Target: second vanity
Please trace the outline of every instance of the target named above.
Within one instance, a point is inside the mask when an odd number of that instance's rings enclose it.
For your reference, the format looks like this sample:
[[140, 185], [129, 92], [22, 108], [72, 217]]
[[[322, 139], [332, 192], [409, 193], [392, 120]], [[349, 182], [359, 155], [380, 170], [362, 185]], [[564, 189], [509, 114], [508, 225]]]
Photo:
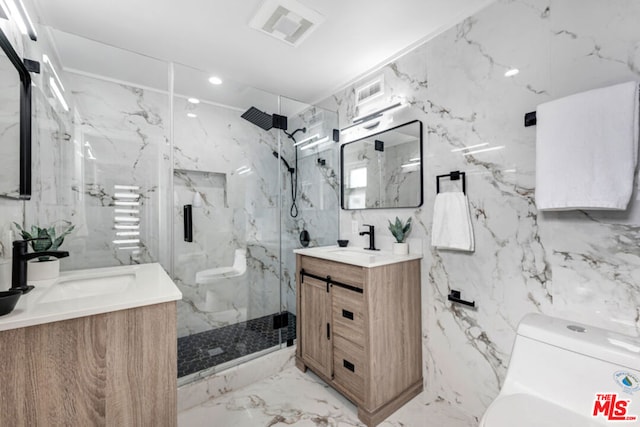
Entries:
[[58, 279], [45, 282], [33, 282], [35, 289], [21, 297], [15, 310], [0, 318], [0, 358], [2, 365], [0, 372], [0, 426], [61, 425], [102, 426], [148, 425], [175, 427], [177, 422], [176, 302], [182, 295], [159, 264], [139, 265], [63, 272]]
[[298, 341], [296, 353], [296, 366], [304, 372], [307, 367], [357, 405], [359, 418], [369, 427], [377, 425], [423, 389], [422, 368], [421, 322], [420, 255], [394, 255], [390, 253], [333, 247], [320, 247], [295, 250], [297, 266], [297, 320]]

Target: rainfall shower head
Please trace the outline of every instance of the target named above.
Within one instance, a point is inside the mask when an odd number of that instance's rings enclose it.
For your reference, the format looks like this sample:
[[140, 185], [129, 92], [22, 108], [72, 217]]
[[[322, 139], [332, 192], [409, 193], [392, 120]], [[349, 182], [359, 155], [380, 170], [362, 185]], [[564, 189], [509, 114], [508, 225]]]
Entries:
[[271, 115], [260, 110], [252, 106], [246, 112], [241, 115], [241, 117], [267, 131], [273, 128], [287, 130], [287, 118], [288, 117], [276, 114]]
[[250, 107], [246, 112], [241, 115], [241, 117], [267, 131], [273, 128], [273, 117], [269, 114], [261, 111], [254, 107]]

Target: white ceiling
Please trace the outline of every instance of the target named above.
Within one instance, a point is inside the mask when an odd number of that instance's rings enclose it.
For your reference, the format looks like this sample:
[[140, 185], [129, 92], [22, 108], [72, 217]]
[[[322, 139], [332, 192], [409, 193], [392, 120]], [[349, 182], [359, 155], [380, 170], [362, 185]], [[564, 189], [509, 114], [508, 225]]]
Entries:
[[[65, 32], [163, 60], [177, 62], [219, 76], [224, 80], [232, 80], [276, 94], [280, 94], [306, 102], [318, 101], [410, 48], [450, 27], [494, 0], [298, 0], [326, 17], [325, 21], [296, 48], [249, 27], [249, 22], [261, 4], [261, 0], [119, 0], [98, 1], [82, 0], [33, 0], [37, 17], [41, 23]], [[74, 61], [69, 52], [74, 47], [59, 47], [68, 61]], [[82, 61], [84, 53], [76, 50], [76, 62]]]

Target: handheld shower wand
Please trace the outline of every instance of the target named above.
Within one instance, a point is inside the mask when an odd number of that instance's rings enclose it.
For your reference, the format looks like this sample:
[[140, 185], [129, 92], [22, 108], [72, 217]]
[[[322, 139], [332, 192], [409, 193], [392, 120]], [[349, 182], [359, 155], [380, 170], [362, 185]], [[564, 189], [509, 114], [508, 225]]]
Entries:
[[275, 157], [281, 159], [284, 164], [289, 172], [291, 173], [295, 172], [295, 169], [291, 167], [288, 163], [283, 157], [279, 155], [277, 151], [273, 151], [272, 153], [274, 156]]

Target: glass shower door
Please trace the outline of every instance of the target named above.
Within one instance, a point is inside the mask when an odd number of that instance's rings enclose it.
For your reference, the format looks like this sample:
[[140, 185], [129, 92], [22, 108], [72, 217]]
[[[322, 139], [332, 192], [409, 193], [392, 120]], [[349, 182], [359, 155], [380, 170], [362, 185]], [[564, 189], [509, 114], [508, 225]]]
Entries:
[[180, 65], [174, 65], [173, 128], [173, 277], [183, 294], [183, 299], [178, 305], [178, 373], [182, 383], [218, 371], [279, 348], [280, 336], [278, 328], [274, 328], [274, 315], [280, 311], [280, 284], [279, 193], [277, 169], [273, 152], [278, 150], [278, 134], [276, 130], [266, 131], [241, 118], [242, 113], [253, 104], [264, 111], [277, 111], [277, 96], [227, 81], [218, 86], [210, 85], [209, 74]]

